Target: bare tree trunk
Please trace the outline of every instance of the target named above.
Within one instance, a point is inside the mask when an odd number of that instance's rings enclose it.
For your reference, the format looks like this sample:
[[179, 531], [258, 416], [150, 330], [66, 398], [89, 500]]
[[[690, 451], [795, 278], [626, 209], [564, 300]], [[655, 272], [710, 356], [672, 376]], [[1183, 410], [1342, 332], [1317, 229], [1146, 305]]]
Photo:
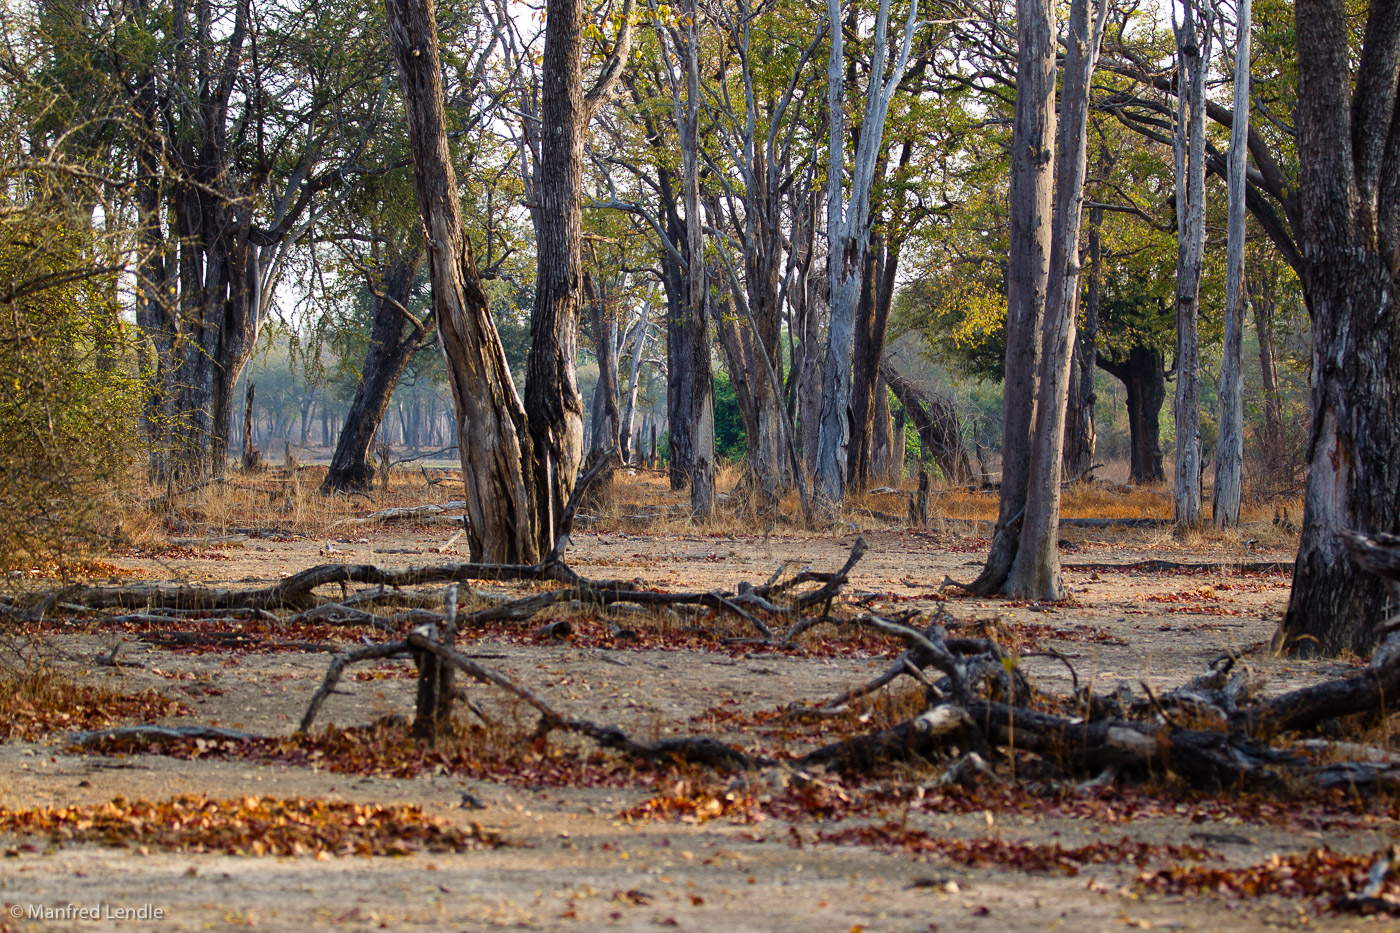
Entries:
[[1250, 48], [1251, 0], [1237, 0], [1236, 47], [1233, 120], [1228, 158], [1228, 187], [1227, 288], [1223, 352], [1219, 398], [1220, 410], [1213, 496], [1213, 522], [1218, 529], [1238, 526], [1242, 499], [1244, 424], [1242, 340], [1247, 293], [1244, 281], [1245, 263], [1246, 213], [1245, 198], [1250, 96]]
[[649, 325], [650, 303], [645, 301], [641, 305], [637, 323], [633, 331], [632, 342], [633, 348], [625, 408], [619, 430], [619, 452], [622, 457], [628, 458], [632, 449], [636, 444], [636, 408], [638, 397], [640, 377]]
[[868, 477], [872, 476], [882, 485], [893, 485], [890, 479], [893, 456], [893, 440], [888, 386], [883, 376], [877, 373], [877, 381], [870, 406], [871, 412], [868, 422], [869, 446], [870, 453], [868, 471]]
[[1275, 641], [1280, 648], [1304, 655], [1368, 652], [1377, 640], [1376, 627], [1391, 609], [1381, 577], [1364, 571], [1342, 544], [1343, 531], [1400, 533], [1400, 310], [1400, 117], [1396, 78], [1400, 52], [1400, 1], [1382, 0], [1369, 4], [1362, 49], [1355, 49], [1355, 13], [1341, 0], [1298, 0], [1295, 9], [1299, 67], [1297, 120], [1303, 223], [1304, 286], [1312, 317], [1313, 365], [1312, 418], [1302, 530], [1289, 605]]
[[698, 20], [694, 0], [688, 0], [682, 7], [689, 15], [686, 52], [686, 99], [680, 131], [687, 244], [687, 276], [686, 311], [692, 321], [696, 340], [687, 350], [694, 356], [690, 362], [695, 392], [688, 416], [694, 419], [690, 424], [691, 440], [689, 471], [692, 514], [698, 518], [708, 517], [713, 510], [715, 476], [713, 386], [709, 360], [708, 282], [703, 246], [703, 229], [699, 183], [698, 144], [700, 98]]
[[1177, 45], [1179, 104], [1173, 127], [1173, 139], [1178, 229], [1178, 249], [1175, 316], [1177, 332], [1175, 414], [1177, 448], [1174, 492], [1175, 522], [1178, 528], [1196, 528], [1202, 524], [1201, 480], [1202, 458], [1200, 423], [1199, 352], [1198, 322], [1201, 274], [1205, 239], [1205, 84], [1209, 65], [1213, 18], [1202, 0], [1184, 0], [1184, 18], [1178, 24], [1173, 6], [1173, 23]]
[[456, 177], [449, 155], [435, 17], [430, 0], [387, 0], [390, 42], [399, 71], [415, 173], [415, 187], [429, 245], [434, 308], [457, 413], [457, 435], [468, 504], [468, 538], [472, 560], [505, 563], [538, 563], [547, 552], [539, 548], [546, 535], [525, 468], [535, 460], [525, 412], [517, 395], [461, 223]]
[[820, 283], [813, 278], [803, 283], [806, 293], [802, 323], [803, 359], [798, 375], [798, 397], [803, 465], [808, 474], [815, 474], [816, 468], [823, 386], [823, 360], [827, 352], [821, 335], [825, 304]]
[[1275, 467], [1282, 458], [1283, 431], [1282, 418], [1282, 402], [1279, 390], [1274, 345], [1275, 341], [1273, 323], [1275, 308], [1272, 276], [1248, 276], [1246, 285], [1251, 295], [1250, 303], [1253, 307], [1259, 353], [1264, 422], [1263, 433], [1263, 445], [1269, 456], [1268, 471], [1271, 486], [1277, 478]]
[[1091, 0], [1072, 0], [1066, 47], [1061, 111], [1058, 128], [1052, 249], [1045, 310], [1026, 506], [1017, 553], [1003, 591], [1014, 598], [1062, 600], [1066, 593], [1060, 570], [1058, 540], [1065, 412], [1070, 384], [1079, 292], [1079, 245], [1087, 146], [1088, 97], [1107, 11], [1107, 0], [1099, 0], [1091, 13]]
[[1103, 207], [1095, 206], [1090, 209], [1089, 232], [1089, 275], [1084, 314], [1084, 325], [1076, 342], [1075, 363], [1078, 373], [1077, 385], [1072, 381], [1067, 412], [1064, 469], [1069, 476], [1081, 476], [1092, 466], [1096, 445], [1096, 425], [1095, 421], [1098, 318], [1102, 269], [1102, 253], [1099, 232], [1103, 216]]
[[[860, 492], [867, 488], [873, 450], [872, 421], [877, 403], [875, 396], [879, 375], [879, 362], [883, 355], [887, 325], [896, 281], [900, 252], [899, 242], [887, 244], [882, 235], [876, 248], [871, 251], [872, 262], [868, 264], [870, 301], [861, 304], [855, 340], [855, 352], [852, 383], [851, 416], [851, 438], [847, 481]], [[906, 143], [904, 165], [912, 147]]]
[[1003, 411], [1002, 471], [998, 520], [986, 565], [969, 589], [983, 596], [1000, 591], [1010, 573], [1017, 551], [1030, 471], [1031, 428], [1037, 396], [1041, 321], [1045, 308], [1049, 270], [1052, 197], [1052, 143], [1055, 133], [1055, 13], [1050, 0], [1017, 0], [1019, 46], [1010, 185], [1010, 226], [1007, 331]]
[[844, 51], [839, 0], [827, 0], [831, 37], [828, 70], [829, 154], [827, 206], [828, 216], [828, 272], [831, 313], [824, 371], [817, 459], [817, 490], [826, 502], [836, 506], [844, 498], [850, 434], [848, 417], [851, 395], [856, 311], [870, 234], [870, 201], [889, 105], [907, 66], [911, 40], [917, 24], [917, 0], [912, 0], [898, 55], [887, 76], [882, 68], [888, 54], [887, 34], [890, 0], [880, 0], [871, 52], [872, 69], [851, 173], [849, 201], [845, 193]]
[[428, 323], [405, 317], [405, 306], [413, 287], [422, 253], [415, 248], [407, 255], [388, 262], [381, 284], [375, 286], [374, 315], [370, 341], [358, 386], [349, 408], [321, 490], [326, 493], [336, 490], [363, 489], [372, 486], [374, 474], [370, 453], [372, 442], [407, 362], [428, 337]]
[[1147, 484], [1165, 481], [1160, 440], [1160, 412], [1166, 396], [1163, 353], [1159, 350], [1138, 345], [1131, 348], [1122, 362], [1102, 356], [1098, 357], [1098, 366], [1122, 382], [1125, 388], [1130, 437], [1130, 482]]
[[623, 457], [620, 439], [621, 417], [618, 402], [618, 367], [616, 353], [616, 340], [617, 322], [615, 309], [607, 307], [610, 302], [605, 285], [589, 273], [584, 272], [584, 282], [599, 373], [593, 408], [591, 450], [598, 453], [610, 450]]

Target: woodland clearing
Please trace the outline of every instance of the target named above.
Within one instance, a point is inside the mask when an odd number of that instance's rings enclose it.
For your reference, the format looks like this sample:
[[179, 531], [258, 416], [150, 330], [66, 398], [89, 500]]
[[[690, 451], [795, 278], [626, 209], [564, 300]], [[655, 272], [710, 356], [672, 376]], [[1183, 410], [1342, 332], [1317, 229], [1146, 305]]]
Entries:
[[[407, 657], [349, 666], [308, 737], [291, 737], [334, 652], [386, 636], [372, 628], [191, 612], [176, 625], [132, 610], [81, 612], [58, 597], [42, 619], [9, 627], [27, 667], [9, 681], [0, 785], [0, 883], [6, 912], [64, 905], [161, 908], [160, 920], [2, 919], [0, 929], [449, 928], [461, 929], [926, 930], [1386, 928], [1390, 920], [1335, 910], [1336, 897], [1358, 893], [1396, 832], [1392, 797], [1287, 785], [1269, 790], [1198, 789], [1165, 773], [1067, 781], [1018, 749], [992, 756], [995, 777], [962, 770], [963, 781], [943, 782], [950, 760], [872, 762], [868, 767], [714, 771], [694, 764], [639, 763], [562, 732], [539, 739], [533, 710], [490, 686], [470, 684], [458, 737], [427, 751], [405, 738], [414, 705], [415, 667]], [[1235, 535], [1177, 540], [1167, 527], [1061, 527], [1061, 550], [1072, 598], [1056, 605], [973, 598], [939, 584], [972, 576], [987, 547], [995, 494], [947, 494], [930, 529], [899, 527], [904, 494], [871, 495], [835, 532], [795, 532], [722, 520], [704, 529], [658, 515], [669, 499], [658, 476], [620, 476], [609, 506], [578, 524], [566, 559], [585, 578], [637, 579], [662, 592], [730, 590], [790, 565], [834, 572], [862, 535], [868, 547], [831, 610], [837, 620], [864, 611], [940, 613], [949, 634], [993, 638], [1045, 695], [1070, 695], [1073, 675], [1093, 693], [1162, 697], [1231, 652], [1274, 694], [1357, 674], [1364, 662], [1279, 660], [1267, 648], [1288, 595], [1292, 538], [1260, 510]], [[908, 677], [828, 716], [799, 716], [878, 676], [904, 648], [899, 639], [850, 624], [818, 624], [785, 646], [762, 643], [739, 617], [710, 608], [633, 611], [561, 604], [529, 619], [463, 627], [456, 646], [470, 658], [538, 694], [562, 713], [620, 727], [643, 741], [707, 735], [752, 754], [782, 758], [905, 719], [923, 707], [923, 691]], [[346, 523], [346, 517], [449, 495], [404, 481], [374, 502], [321, 507], [294, 474], [206, 492], [187, 512], [201, 538], [162, 537], [86, 564], [86, 584], [171, 581], [252, 589], [326, 562], [400, 568], [459, 563], [450, 523]], [[78, 748], [73, 731], [136, 723], [219, 726], [264, 739], [117, 740]], [[1067, 497], [1067, 517], [1151, 517], [1151, 503], [1170, 511], [1166, 493], [1087, 490]], [[1332, 723], [1338, 737], [1394, 749], [1390, 718]], [[62, 701], [25, 703], [25, 678], [62, 684]], [[523, 584], [469, 584], [465, 611]], [[390, 609], [399, 612], [427, 590], [417, 587]], [[111, 694], [146, 696], [122, 708]]]

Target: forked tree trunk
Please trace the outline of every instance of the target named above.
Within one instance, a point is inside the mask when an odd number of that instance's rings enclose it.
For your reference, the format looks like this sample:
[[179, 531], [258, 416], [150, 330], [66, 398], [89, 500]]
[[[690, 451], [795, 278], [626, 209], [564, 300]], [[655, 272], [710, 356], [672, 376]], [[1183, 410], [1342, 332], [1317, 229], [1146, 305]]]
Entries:
[[1052, 196], [1052, 145], [1055, 134], [1055, 61], [1056, 39], [1054, 6], [1047, 0], [1017, 0], [1019, 46], [1009, 199], [1010, 225], [1002, 449], [1002, 476], [998, 518], [986, 566], [968, 588], [982, 596], [1001, 591], [1016, 556], [1029, 479], [1031, 426], [1034, 421], [1041, 327], [1049, 272]]
[[1173, 22], [1177, 45], [1179, 107], [1173, 126], [1173, 140], [1178, 230], [1175, 313], [1177, 333], [1175, 415], [1177, 449], [1174, 492], [1175, 522], [1178, 528], [1196, 528], [1202, 524], [1201, 478], [1202, 458], [1200, 419], [1199, 352], [1198, 319], [1202, 265], [1205, 240], [1205, 80], [1209, 65], [1212, 30], [1210, 13], [1201, 0], [1184, 0], [1184, 21], [1177, 23], [1173, 6]]
[[625, 407], [619, 430], [619, 452], [625, 458], [629, 457], [629, 452], [637, 446], [636, 409], [645, 345], [649, 327], [650, 302], [644, 301], [641, 306], [637, 323], [633, 331], [632, 343], [633, 349]]
[[1289, 605], [1277, 637], [1280, 648], [1306, 655], [1369, 651], [1376, 641], [1375, 626], [1386, 617], [1388, 598], [1382, 579], [1363, 570], [1343, 546], [1341, 530], [1400, 533], [1400, 309], [1397, 305], [1400, 265], [1400, 104], [1397, 100], [1397, 70], [1400, 59], [1400, 2], [1384, 0], [1370, 4], [1360, 54], [1354, 52], [1352, 10], [1341, 0], [1297, 0], [1295, 10], [1299, 57], [1297, 125], [1303, 219], [1304, 284], [1312, 316], [1313, 362], [1312, 421], [1302, 530]]
[[1247, 292], [1244, 286], [1246, 218], [1245, 196], [1250, 94], [1250, 0], [1237, 0], [1236, 49], [1234, 84], [1234, 117], [1228, 161], [1228, 189], [1227, 294], [1219, 402], [1220, 409], [1212, 508], [1216, 528], [1234, 527], [1239, 523], [1242, 494], [1244, 425], [1242, 356], [1242, 336]]
[[898, 53], [887, 75], [884, 68], [888, 53], [887, 32], [891, 0], [880, 0], [871, 49], [872, 68], [850, 176], [849, 199], [845, 183], [847, 131], [845, 118], [844, 55], [839, 0], [828, 0], [828, 22], [832, 24], [828, 69], [829, 160], [827, 190], [828, 281], [830, 304], [829, 336], [823, 371], [816, 471], [819, 496], [832, 506], [841, 503], [845, 492], [850, 434], [849, 415], [857, 306], [870, 236], [871, 196], [889, 106], [907, 67], [912, 36], [918, 24], [916, 0], [912, 0]]
[[429, 245], [434, 308], [457, 413], [456, 427], [465, 484], [468, 519], [467, 535], [472, 560], [505, 563], [536, 563], [543, 559], [541, 517], [525, 469], [535, 460], [524, 410], [514, 388], [509, 369], [462, 226], [456, 176], [450, 160], [444, 110], [436, 23], [431, 0], [387, 0], [390, 44], [398, 67], [415, 170], [415, 187]]
[[1065, 596], [1058, 552], [1058, 540], [1065, 413], [1070, 386], [1079, 292], [1079, 245], [1087, 146], [1088, 97], [1107, 9], [1107, 0], [1091, 4], [1090, 0], [1073, 0], [1066, 46], [1062, 99], [1057, 138], [1054, 221], [1033, 435], [1025, 513], [1015, 559], [1003, 591], [1014, 598], [1058, 601]]
[[428, 337], [428, 331], [421, 321], [410, 321], [400, 309], [409, 301], [422, 253], [415, 249], [389, 263], [375, 299], [371, 337], [359, 383], [349, 408], [325, 479], [321, 487], [322, 493], [370, 488], [375, 476], [370, 450], [374, 438], [407, 362]]

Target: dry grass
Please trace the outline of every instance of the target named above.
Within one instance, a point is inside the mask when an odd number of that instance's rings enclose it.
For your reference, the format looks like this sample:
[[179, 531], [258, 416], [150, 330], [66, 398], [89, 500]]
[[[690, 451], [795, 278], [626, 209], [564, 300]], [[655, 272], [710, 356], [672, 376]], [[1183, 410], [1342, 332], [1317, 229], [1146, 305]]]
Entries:
[[[161, 502], [159, 490], [148, 490], [146, 497], [128, 497], [115, 513], [125, 543], [152, 543], [162, 537], [228, 534], [242, 528], [278, 528], [312, 536], [344, 534], [343, 522], [383, 509], [445, 502], [462, 497], [459, 471], [435, 471], [430, 485], [418, 468], [396, 468], [387, 483], [349, 496], [323, 496], [319, 491], [325, 467], [279, 468], [257, 473], [234, 472], [223, 480], [176, 498], [175, 505], [158, 510], [142, 509], [141, 502]], [[691, 516], [688, 489], [672, 490], [666, 470], [618, 469], [611, 484], [598, 490], [581, 514], [580, 529], [661, 534], [761, 535], [771, 532], [829, 534], [831, 522], [819, 516], [815, 528], [804, 527], [799, 494], [793, 489], [782, 498], [776, 519], [759, 513], [742, 463], [722, 464], [715, 479], [720, 501], [710, 519], [699, 523]], [[1068, 518], [1145, 519], [1170, 520], [1174, 508], [1168, 486], [1127, 486], [1106, 482], [1079, 483], [1064, 491], [1061, 514]], [[1300, 501], [1245, 504], [1242, 528], [1218, 532], [1209, 527], [1176, 539], [1178, 545], [1215, 546], [1245, 552], [1257, 547], [1296, 547], [1296, 530], [1272, 523], [1276, 511], [1286, 506], [1296, 522], [1301, 513]], [[903, 528], [914, 483], [906, 479], [898, 490], [885, 487], [851, 496], [843, 509], [844, 517], [866, 527], [872, 521]], [[998, 492], [944, 486], [933, 491], [930, 512], [935, 518], [995, 522], [999, 504]]]

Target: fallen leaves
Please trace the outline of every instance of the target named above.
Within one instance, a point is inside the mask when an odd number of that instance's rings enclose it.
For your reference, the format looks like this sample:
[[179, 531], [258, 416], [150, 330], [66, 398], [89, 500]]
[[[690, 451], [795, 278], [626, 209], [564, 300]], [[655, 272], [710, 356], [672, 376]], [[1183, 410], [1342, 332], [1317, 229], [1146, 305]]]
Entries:
[[183, 703], [150, 689], [134, 694], [123, 694], [99, 687], [74, 684], [41, 670], [21, 674], [0, 681], [0, 740], [32, 741], [54, 732], [104, 729], [125, 721], [153, 721], [168, 717], [190, 715], [193, 711]]
[[817, 833], [817, 841], [845, 845], [869, 845], [921, 855], [934, 855], [963, 866], [979, 868], [991, 867], [1041, 873], [1054, 871], [1072, 877], [1083, 865], [1132, 863], [1141, 866], [1152, 860], [1199, 861], [1210, 857], [1210, 853], [1197, 847], [1148, 843], [1123, 837], [1116, 842], [1095, 842], [1068, 848], [1056, 843], [1047, 844], [1011, 841], [998, 838], [941, 838], [925, 831], [890, 822]]
[[114, 800], [103, 805], [17, 810], [0, 809], [0, 832], [21, 835], [47, 835], [53, 843], [83, 842], [115, 847], [144, 847], [172, 851], [260, 856], [339, 856], [410, 855], [420, 851], [453, 852], [506, 845], [503, 836], [476, 823], [464, 830], [440, 818], [426, 816], [419, 807], [410, 805], [376, 806], [318, 799], [259, 797], [249, 796], [228, 800], [185, 795], [161, 802]]
[[[1339, 906], [1339, 902], [1366, 887], [1369, 873], [1378, 855], [1341, 853], [1324, 846], [1310, 849], [1306, 852], [1271, 856], [1262, 863], [1245, 867], [1173, 866], [1139, 876], [1138, 883], [1147, 890], [1167, 894], [1213, 894], [1231, 898], [1253, 898], [1264, 895], [1325, 900], [1324, 907]], [[1389, 879], [1381, 890], [1380, 896], [1392, 901], [1400, 894], [1400, 884]], [[1399, 901], [1394, 912], [1400, 912]]]
[[600, 751], [561, 746], [524, 736], [499, 734], [476, 728], [467, 729], [456, 740], [442, 740], [436, 748], [415, 742], [402, 722], [383, 720], [365, 727], [338, 729], [332, 725], [320, 734], [219, 741], [183, 738], [165, 739], [108, 738], [84, 747], [84, 751], [110, 755], [155, 753], [183, 759], [218, 758], [307, 767], [338, 773], [408, 779], [425, 774], [448, 774], [520, 786], [631, 786], [654, 776], [647, 766], [623, 761]]

